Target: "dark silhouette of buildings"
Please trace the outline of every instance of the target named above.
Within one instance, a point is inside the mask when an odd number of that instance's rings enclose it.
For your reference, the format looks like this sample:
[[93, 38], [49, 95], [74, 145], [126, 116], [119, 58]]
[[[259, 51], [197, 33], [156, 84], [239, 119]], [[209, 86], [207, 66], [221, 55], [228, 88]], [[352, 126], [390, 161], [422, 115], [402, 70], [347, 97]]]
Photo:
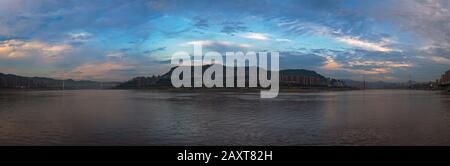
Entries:
[[286, 70], [280, 72], [280, 82], [285, 84], [303, 86], [324, 86], [328, 85], [326, 79], [322, 76], [321, 76], [314, 72], [315, 73], [309, 73], [313, 71], [299, 70]]
[[445, 72], [441, 77], [440, 81], [440, 85], [446, 86], [450, 85], [450, 70], [449, 70]]

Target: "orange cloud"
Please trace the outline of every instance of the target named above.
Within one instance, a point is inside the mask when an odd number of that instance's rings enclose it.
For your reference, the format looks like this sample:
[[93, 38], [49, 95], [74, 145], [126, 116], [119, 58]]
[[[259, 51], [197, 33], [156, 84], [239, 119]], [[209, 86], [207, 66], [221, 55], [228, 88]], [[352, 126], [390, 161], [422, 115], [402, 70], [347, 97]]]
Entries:
[[327, 70], [342, 70], [342, 65], [336, 62], [332, 57], [328, 56], [325, 58], [327, 59], [325, 63], [322, 67], [323, 68]]
[[12, 59], [23, 58], [31, 56], [40, 56], [46, 59], [46, 60], [50, 60], [55, 57], [55, 55], [61, 54], [63, 52], [71, 49], [71, 46], [64, 44], [57, 44], [53, 45], [38, 41], [31, 41], [11, 40], [8, 40], [0, 42], [0, 58]]
[[347, 68], [343, 66], [345, 65], [340, 64], [334, 60], [331, 56], [327, 56], [326, 59], [327, 59], [322, 67], [323, 69], [330, 70], [341, 71], [345, 71], [353, 73], [362, 74], [372, 75], [379, 74], [391, 73], [393, 71], [389, 68], [381, 68], [363, 69], [357, 69]]

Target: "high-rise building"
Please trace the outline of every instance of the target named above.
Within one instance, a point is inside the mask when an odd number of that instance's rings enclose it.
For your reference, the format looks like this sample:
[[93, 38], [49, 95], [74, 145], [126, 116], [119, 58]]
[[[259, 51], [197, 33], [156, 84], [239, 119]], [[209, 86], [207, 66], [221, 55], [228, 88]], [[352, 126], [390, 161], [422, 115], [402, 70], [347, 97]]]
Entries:
[[450, 70], [446, 71], [441, 77], [440, 82], [441, 85], [450, 85]]

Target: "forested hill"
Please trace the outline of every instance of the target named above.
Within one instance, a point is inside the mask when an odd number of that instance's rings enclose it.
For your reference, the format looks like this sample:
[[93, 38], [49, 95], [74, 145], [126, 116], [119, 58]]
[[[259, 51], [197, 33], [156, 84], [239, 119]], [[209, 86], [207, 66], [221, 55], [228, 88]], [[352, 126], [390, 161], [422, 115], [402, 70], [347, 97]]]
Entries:
[[[122, 89], [148, 88], [155, 87], [171, 87], [171, 75], [173, 71], [173, 70], [178, 67], [174, 67], [164, 74], [160, 76], [142, 77], [136, 77], [117, 86], [117, 88]], [[301, 69], [287, 69], [285, 70], [280, 70], [280, 75], [286, 74], [290, 75], [294, 75], [312, 77], [316, 78], [321, 81], [323, 87], [327, 85], [327, 81], [325, 77], [319, 74], [314, 71]], [[247, 75], [245, 79], [248, 80], [248, 75], [249, 67], [245, 67], [246, 75]], [[208, 68], [211, 66], [209, 65], [204, 65], [206, 66], [202, 66], [203, 72]], [[224, 78], [225, 76], [225, 72], [226, 68], [224, 65], [223, 69], [224, 73]], [[280, 80], [283, 85], [284, 80]], [[260, 69], [256, 68], [257, 72]], [[192, 67], [192, 72], [190, 73], [193, 73], [193, 69]], [[236, 66], [234, 69], [237, 70]], [[236, 77], [235, 75], [235, 79], [236, 81]], [[225, 78], [222, 79], [225, 80]]]

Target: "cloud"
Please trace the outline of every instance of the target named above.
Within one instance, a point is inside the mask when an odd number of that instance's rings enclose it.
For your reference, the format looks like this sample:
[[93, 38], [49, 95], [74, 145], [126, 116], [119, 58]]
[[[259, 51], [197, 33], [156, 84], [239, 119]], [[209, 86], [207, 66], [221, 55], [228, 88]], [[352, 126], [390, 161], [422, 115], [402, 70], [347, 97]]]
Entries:
[[195, 23], [194, 26], [200, 29], [205, 29], [209, 28], [209, 24], [207, 19], [199, 17], [195, 17], [194, 19]]
[[155, 52], [162, 51], [166, 50], [167, 47], [160, 47], [153, 49], [144, 51], [143, 53], [148, 54], [154, 53]]
[[450, 64], [450, 59], [448, 58], [443, 57], [439, 56], [430, 56], [430, 59], [435, 62], [441, 64]]
[[315, 35], [327, 37], [334, 39], [337, 41], [356, 48], [363, 49], [368, 51], [387, 52], [397, 51], [396, 49], [390, 48], [386, 46], [394, 42], [390, 39], [385, 37], [380, 37], [380, 42], [374, 42], [363, 40], [358, 37], [352, 37], [354, 36], [344, 34], [340, 29], [336, 30], [330, 27], [314, 23], [308, 22], [304, 22], [296, 19], [294, 20], [280, 20], [277, 25], [282, 28], [286, 30], [287, 32], [292, 33], [303, 35], [311, 35], [315, 36]]
[[421, 55], [418, 56], [418, 58], [431, 60], [433, 62], [439, 64], [450, 64], [450, 58], [444, 55], [449, 55], [450, 53], [450, 43], [448, 44], [449, 46], [445, 46], [445, 44], [443, 43], [438, 46], [436, 45], [427, 45], [420, 48], [419, 49]]
[[393, 72], [390, 70], [392, 69], [386, 68], [373, 68], [371, 69], [343, 69], [346, 71], [358, 74], [375, 75], [380, 74], [384, 74]]
[[243, 23], [242, 22], [230, 21], [226, 21], [222, 23], [223, 26], [221, 32], [228, 34], [233, 34], [239, 32], [243, 32], [247, 31], [247, 27], [243, 25]]
[[450, 5], [449, 1], [445, 0], [395, 0], [397, 1], [392, 1], [390, 6], [384, 8], [382, 13], [379, 12], [380, 6], [373, 9], [374, 15], [376, 19], [383, 20], [388, 20], [392, 22], [396, 27], [404, 31], [409, 32], [415, 36], [419, 36], [421, 40], [427, 42], [431, 42], [437, 45], [448, 45], [450, 42], [449, 35], [450, 37], [450, 25], [447, 23], [450, 22]]
[[383, 81], [390, 81], [397, 80], [397, 78], [389, 76], [385, 76], [385, 77], [378, 78], [378, 80]]
[[0, 73], [7, 74], [14, 73], [12, 74], [20, 73], [20, 71], [15, 68], [7, 67], [0, 67], [0, 71], [2, 71]]
[[223, 41], [205, 40], [198, 40], [196, 41], [191, 41], [184, 44], [189, 45], [196, 45], [198, 44], [206, 47], [217, 48], [222, 48], [220, 47], [229, 48], [248, 48], [252, 46], [248, 44], [238, 43], [236, 43], [227, 41]]
[[70, 38], [75, 41], [84, 41], [90, 39], [92, 36], [92, 34], [85, 32], [80, 32], [78, 33], [69, 33]]
[[328, 56], [327, 55], [326, 60], [321, 68], [322, 68], [326, 70], [339, 71], [344, 71], [353, 73], [358, 74], [365, 74], [370, 75], [383, 74], [390, 73], [393, 71], [389, 68], [380, 68], [380, 67], [365, 69], [356, 69], [349, 67], [346, 66], [337, 62], [336, 61], [335, 59], [330, 56]]
[[327, 70], [342, 70], [342, 68], [343, 66], [335, 61], [331, 56], [327, 56], [323, 66], [321, 67]]
[[121, 59], [125, 56], [127, 56], [122, 52], [112, 52], [114, 53], [110, 53], [106, 55], [108, 58], [117, 59]]
[[277, 26], [287, 31], [288, 33], [293, 34], [307, 35], [310, 34], [325, 36], [329, 36], [340, 35], [341, 33], [340, 31], [336, 31], [334, 30], [330, 27], [315, 23], [302, 21], [297, 19], [284, 19], [278, 21]]
[[110, 62], [106, 62], [104, 63], [94, 63], [84, 64], [66, 72], [58, 72], [58, 73], [54, 75], [54, 77], [63, 79], [70, 78], [80, 80], [95, 80], [110, 81], [125, 80], [129, 78], [125, 71], [129, 70], [134, 68], [134, 66], [123, 64]]
[[63, 44], [50, 44], [38, 41], [32, 41], [12, 40], [0, 41], [0, 58], [13, 59], [19, 59], [34, 56], [38, 56], [39, 58], [43, 58], [49, 61], [57, 57], [65, 51], [69, 51], [73, 48], [69, 45]]
[[283, 38], [278, 38], [276, 39], [275, 40], [275, 41], [282, 42], [292, 42], [292, 40]]
[[352, 37], [347, 36], [343, 36], [341, 37], [336, 37], [336, 40], [343, 43], [359, 48], [371, 51], [386, 52], [390, 52], [395, 50], [387, 47], [385, 47], [385, 42], [377, 43], [371, 42]]
[[364, 61], [351, 61], [347, 63], [351, 66], [381, 66], [385, 67], [400, 68], [404, 68], [413, 67], [413, 64], [405, 63], [397, 63], [390, 61], [381, 61], [368, 60]]
[[260, 33], [246, 33], [238, 35], [240, 37], [249, 39], [260, 40], [269, 40], [268, 34]]
[[[295, 56], [284, 56], [282, 60], [290, 67], [307, 67], [315, 70], [323, 65], [324, 69], [340, 71], [348, 77], [353, 73], [374, 73], [393, 72], [398, 75], [408, 67], [408, 72], [420, 70], [427, 80], [433, 77], [431, 73], [448, 69], [450, 50], [450, 4], [448, 0], [398, 0], [350, 2], [337, 0], [261, 1], [254, 0], [244, 1], [170, 1], [162, 0], [140, 1], [89, 1], [85, 0], [64, 2], [57, 0], [36, 0], [32, 1], [14, 0], [0, 0], [0, 61], [0, 65], [32, 73], [41, 74], [50, 70], [71, 69], [84, 64], [100, 64], [105, 61], [130, 61], [142, 74], [151, 71], [138, 68], [149, 64], [140, 62], [150, 54], [156, 59], [171, 54], [171, 51], [182, 49], [178, 44], [191, 40], [204, 44], [205, 49], [220, 51], [255, 49], [287, 51], [300, 51], [309, 55]], [[314, 49], [341, 51], [328, 58], [325, 54], [316, 53]], [[255, 40], [247, 43], [241, 43], [243, 38]], [[62, 62], [50, 65], [41, 62]], [[267, 41], [254, 44], [255, 41]], [[424, 59], [413, 58], [423, 56]]]

